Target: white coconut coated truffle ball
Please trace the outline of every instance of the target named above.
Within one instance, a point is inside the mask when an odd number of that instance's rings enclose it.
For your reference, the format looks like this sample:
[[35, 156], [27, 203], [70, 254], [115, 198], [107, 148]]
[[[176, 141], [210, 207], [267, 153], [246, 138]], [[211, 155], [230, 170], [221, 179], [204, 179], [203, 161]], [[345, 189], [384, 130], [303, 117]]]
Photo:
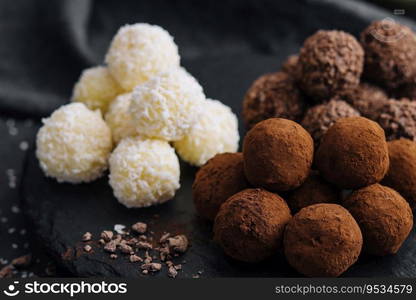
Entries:
[[174, 145], [181, 158], [193, 165], [200, 166], [204, 164], [218, 153], [231, 152], [237, 152], [239, 140], [238, 123], [237, 118], [229, 107], [216, 100], [207, 99], [202, 106], [202, 113], [188, 134], [180, 140], [175, 142]]
[[100, 109], [103, 114], [106, 112], [109, 104], [118, 94], [122, 93], [122, 89], [110, 74], [107, 68], [102, 66], [98, 66], [96, 67], [90, 68], [83, 71], [78, 81], [74, 86], [71, 100], [74, 102], [83, 102], [90, 110]]
[[182, 68], [176, 68], [152, 77], [149, 81], [136, 87], [133, 92], [130, 110], [133, 116], [138, 133], [146, 136], [158, 138], [169, 141], [179, 140], [186, 135], [197, 119], [199, 115], [201, 106], [205, 100], [205, 96], [201, 87], [197, 81], [187, 72]]
[[112, 143], [111, 132], [109, 128], [102, 118], [99, 110], [93, 111], [89, 110], [83, 103], [71, 103], [56, 110], [49, 118], [43, 119], [43, 125], [38, 132], [36, 141], [37, 145], [36, 154], [42, 169], [47, 176], [56, 178], [58, 182], [68, 182], [73, 183], [88, 182], [92, 181], [101, 176], [108, 166], [108, 158], [112, 149]]
[[113, 39], [105, 59], [111, 73], [123, 88], [127, 92], [132, 90], [135, 86], [148, 80], [151, 76], [174, 67], [178, 67], [180, 63], [180, 57], [178, 53], [178, 48], [174, 41], [172, 36], [165, 30], [159, 26], [142, 23], [131, 25], [126, 25], [121, 27]]
[[127, 137], [137, 135], [136, 129], [129, 110], [130, 105], [131, 101], [131, 93], [126, 93], [116, 97], [109, 107], [108, 111], [105, 116], [105, 120], [111, 130], [114, 143], [117, 144], [124, 138]]
[[173, 198], [176, 191], [180, 186], [179, 182], [180, 172], [179, 162], [174, 150], [167, 142], [155, 139], [145, 139], [137, 137], [129, 137], [122, 140], [111, 155], [109, 162], [110, 166], [110, 184], [113, 189], [115, 197], [123, 204], [127, 207], [145, 207], [156, 204], [165, 202]]

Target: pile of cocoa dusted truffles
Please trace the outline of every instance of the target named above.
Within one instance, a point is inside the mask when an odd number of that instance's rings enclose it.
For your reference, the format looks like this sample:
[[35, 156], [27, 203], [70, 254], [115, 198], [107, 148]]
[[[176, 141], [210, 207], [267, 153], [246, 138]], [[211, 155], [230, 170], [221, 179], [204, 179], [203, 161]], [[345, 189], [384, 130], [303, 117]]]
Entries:
[[264, 75], [255, 81], [246, 94], [243, 104], [243, 117], [248, 131], [243, 142], [242, 153], [221, 153], [211, 159], [198, 171], [193, 187], [193, 198], [198, 214], [213, 222], [214, 239], [231, 258], [250, 263], [256, 263], [283, 252], [290, 265], [300, 273], [312, 277], [335, 277], [340, 275], [356, 262], [361, 254], [380, 256], [393, 254], [398, 251], [414, 226], [412, 210], [416, 208], [416, 98], [416, 34], [409, 28], [387, 19], [374, 22], [360, 34], [360, 42], [346, 32], [321, 30], [306, 39], [298, 55], [289, 57], [279, 72]]

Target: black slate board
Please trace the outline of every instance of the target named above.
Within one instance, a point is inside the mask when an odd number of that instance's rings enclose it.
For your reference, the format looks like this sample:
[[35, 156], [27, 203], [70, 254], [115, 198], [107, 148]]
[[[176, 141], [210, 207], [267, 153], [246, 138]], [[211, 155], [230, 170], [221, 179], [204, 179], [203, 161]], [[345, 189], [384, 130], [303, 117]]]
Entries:
[[[23, 181], [22, 204], [34, 241], [44, 246], [53, 259], [75, 276], [112, 276], [135, 277], [140, 276], [138, 266], [127, 262], [125, 257], [113, 261], [102, 250], [95, 246], [92, 254], [82, 254], [80, 240], [83, 233], [90, 230], [95, 237], [103, 230], [113, 228], [114, 224], [130, 225], [138, 221], [147, 222], [156, 235], [161, 235], [164, 230], [174, 233], [184, 233], [189, 236], [192, 246], [177, 262], [187, 261], [179, 277], [191, 277], [202, 270], [202, 277], [287, 277], [300, 276], [285, 261], [281, 254], [259, 265], [248, 265], [234, 261], [224, 256], [221, 250], [211, 240], [211, 224], [203, 221], [196, 216], [191, 197], [191, 187], [196, 169], [182, 163], [181, 187], [174, 200], [159, 206], [142, 209], [127, 209], [116, 201], [108, 184], [107, 175], [94, 183], [77, 185], [59, 184], [55, 181], [44, 177], [32, 150], [27, 162]], [[310, 1], [294, 1], [287, 7], [274, 6], [271, 1], [263, 1], [268, 5], [256, 6], [256, 10], [241, 11], [241, 6], [235, 15], [230, 15], [233, 21], [254, 24], [255, 29], [264, 26], [264, 31], [243, 33], [240, 25], [231, 28], [237, 32], [227, 32], [230, 38], [224, 40], [220, 30], [206, 30], [202, 25], [193, 29], [200, 35], [199, 39], [208, 41], [212, 48], [217, 40], [223, 48], [232, 49], [233, 45], [238, 45], [235, 51], [221, 52], [204, 47], [197, 49], [186, 48], [185, 41], [183, 65], [200, 81], [209, 97], [221, 100], [232, 107], [235, 113], [240, 113], [242, 97], [252, 81], [262, 73], [276, 71], [285, 57], [296, 52], [305, 36], [320, 28], [335, 28], [348, 30], [355, 34], [373, 19], [385, 16], [383, 12], [354, 2]], [[381, 277], [395, 276], [406, 277], [416, 276], [416, 234], [415, 229], [397, 255], [382, 258], [364, 257], [342, 276]], [[154, 13], [136, 20], [164, 24], [155, 10], [148, 9]], [[195, 13], [207, 14], [197, 4], [188, 2]], [[226, 1], [224, 9], [231, 12], [238, 1]], [[178, 33], [186, 17], [176, 29], [169, 29], [180, 36], [178, 43], [186, 38]], [[221, 28], [225, 19], [220, 16], [215, 28]], [[170, 16], [175, 16], [176, 11], [169, 11]], [[165, 271], [154, 276], [166, 276]], [[244, 46], [252, 44], [257, 47]], [[175, 27], [171, 24], [166, 27]]]

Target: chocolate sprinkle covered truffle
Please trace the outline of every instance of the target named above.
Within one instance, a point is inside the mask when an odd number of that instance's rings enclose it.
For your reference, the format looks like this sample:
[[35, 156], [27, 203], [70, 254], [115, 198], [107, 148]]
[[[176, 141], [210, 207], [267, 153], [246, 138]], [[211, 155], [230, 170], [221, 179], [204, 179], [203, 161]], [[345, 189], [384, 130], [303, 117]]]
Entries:
[[390, 165], [387, 173], [382, 182], [383, 184], [392, 188], [400, 193], [409, 203], [412, 209], [416, 209], [416, 143], [410, 140], [401, 138], [403, 139], [395, 140], [388, 142]]
[[192, 191], [195, 207], [199, 215], [206, 219], [213, 221], [222, 203], [226, 201], [231, 196], [248, 187], [248, 184], [244, 176], [243, 163], [243, 157], [242, 153], [224, 153], [222, 154], [218, 154], [212, 158], [204, 165], [200, 169], [197, 173], [192, 187]]
[[300, 186], [305, 180], [309, 174], [313, 158], [313, 141], [309, 133], [298, 124], [290, 120], [276, 118], [272, 118], [259, 123], [248, 132], [244, 140], [243, 146], [244, 168], [246, 177], [253, 186], [260, 187], [273, 191], [287, 191]]
[[333, 99], [327, 103], [317, 105], [309, 109], [306, 113], [304, 118], [300, 124], [310, 133], [314, 140], [315, 145], [319, 145], [321, 138], [325, 133], [335, 122], [337, 120], [341, 118], [346, 117], [360, 116], [360, 113], [357, 111], [347, 103], [345, 101]]
[[360, 83], [360, 85], [355, 89], [348, 91], [342, 95], [339, 95], [341, 99], [347, 102], [358, 111], [359, 111], [361, 115], [374, 121], [377, 117], [377, 111], [385, 104], [388, 99], [388, 97], [385, 91], [379, 87], [368, 83]]
[[402, 196], [391, 188], [383, 186], [379, 184], [375, 184], [356, 191], [342, 203], [355, 218], [359, 225], [363, 234], [364, 244], [363, 250], [368, 253], [381, 256], [396, 253], [399, 249], [413, 227], [413, 217], [412, 212], [408, 204]]
[[219, 243], [227, 255], [237, 260], [253, 263], [261, 261], [277, 253], [278, 250], [281, 245], [284, 228], [291, 217], [290, 210], [286, 203], [280, 196], [261, 189], [246, 189], [236, 194], [227, 200], [221, 207], [215, 220], [214, 227], [214, 240]]
[[399, 139], [397, 138], [403, 137], [408, 138], [412, 140], [416, 140], [416, 102], [410, 100], [405, 98], [400, 99], [402, 100], [396, 100], [392, 99], [388, 101], [376, 111], [378, 115], [376, 120], [385, 131], [387, 140]]
[[404, 84], [412, 82], [416, 76], [416, 36], [409, 27], [396, 23], [391, 19], [386, 19], [374, 22], [361, 33], [361, 43], [365, 51], [365, 64], [364, 77], [390, 89], [394, 89]]
[[303, 184], [298, 188], [290, 193], [286, 199], [292, 213], [296, 213], [303, 208], [314, 204], [321, 203], [337, 203], [339, 199], [340, 194], [340, 190], [334, 186], [322, 179], [318, 172], [314, 171], [309, 176]]
[[286, 227], [284, 235], [284, 251], [287, 259], [290, 265], [295, 268], [298, 272], [310, 277], [336, 277], [340, 275], [350, 267], [358, 259], [362, 246], [362, 235], [359, 226], [349, 212], [341, 206], [336, 204], [316, 204], [304, 208], [291, 219]]
[[304, 100], [292, 77], [286, 73], [282, 72], [264, 74], [255, 81], [246, 93], [243, 103], [243, 117], [246, 128], [249, 129], [259, 122], [269, 118], [276, 117], [286, 118], [292, 120], [299, 121], [303, 115], [305, 106]]
[[299, 77], [299, 84], [306, 94], [318, 100], [329, 99], [338, 94], [350, 89], [354, 89], [358, 85], [363, 68], [364, 54], [362, 48], [356, 39], [351, 35], [342, 31], [328, 31], [320, 30], [313, 35], [306, 39], [299, 55], [299, 66], [300, 70]]
[[379, 182], [387, 172], [389, 165], [388, 149], [383, 129], [376, 123], [368, 119], [361, 117], [340, 118], [326, 133], [322, 139], [316, 155], [316, 165], [322, 176], [328, 181], [336, 185], [340, 188], [349, 189], [355, 189]]

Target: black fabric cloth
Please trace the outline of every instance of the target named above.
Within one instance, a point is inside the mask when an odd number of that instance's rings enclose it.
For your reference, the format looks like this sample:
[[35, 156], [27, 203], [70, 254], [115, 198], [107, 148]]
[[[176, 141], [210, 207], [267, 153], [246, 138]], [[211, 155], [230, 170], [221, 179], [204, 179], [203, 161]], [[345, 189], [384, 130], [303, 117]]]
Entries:
[[[2, 137], [0, 144], [0, 241], [0, 258], [10, 259], [29, 251], [22, 218], [18, 210], [19, 184], [27, 151], [25, 145], [33, 146], [34, 138], [42, 117], [48, 116], [54, 109], [68, 102], [73, 85], [84, 68], [103, 63], [105, 53], [111, 39], [119, 27], [127, 23], [146, 22], [160, 25], [168, 30], [174, 37], [179, 46], [183, 64], [198, 57], [222, 54], [241, 55], [245, 53], [268, 54], [284, 51], [289, 54], [296, 49], [286, 49], [280, 40], [291, 40], [293, 44], [300, 46], [305, 37], [330, 24], [335, 28], [348, 31], [356, 35], [370, 20], [385, 18], [390, 13], [355, 1], [303, 0], [282, 1], [270, 0], [233, 0], [211, 1], [183, 0], [118, 1], [66, 0], [57, 1], [43, 0], [1, 0], [0, 5], [0, 131]], [[300, 34], [292, 29], [298, 26], [305, 28]], [[402, 23], [414, 24], [405, 19], [400, 19]], [[311, 7], [315, 13], [309, 14]]]

